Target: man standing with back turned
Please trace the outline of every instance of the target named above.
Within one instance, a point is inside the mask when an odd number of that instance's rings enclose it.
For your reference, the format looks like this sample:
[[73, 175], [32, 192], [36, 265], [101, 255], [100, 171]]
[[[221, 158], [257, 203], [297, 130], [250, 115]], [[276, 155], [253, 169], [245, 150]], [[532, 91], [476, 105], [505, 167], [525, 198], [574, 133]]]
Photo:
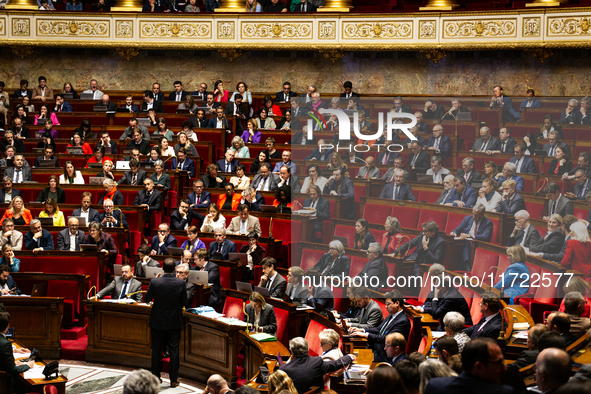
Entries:
[[181, 330], [183, 325], [182, 308], [186, 305], [187, 297], [184, 281], [174, 276], [175, 266], [174, 258], [166, 258], [163, 264], [164, 275], [151, 281], [145, 297], [145, 303], [153, 302], [149, 323], [152, 337], [152, 349], [151, 368], [154, 375], [160, 379], [161, 366], [160, 361], [163, 345], [167, 344], [170, 355], [169, 377], [173, 388], [178, 386], [178, 372], [180, 364], [179, 349]]

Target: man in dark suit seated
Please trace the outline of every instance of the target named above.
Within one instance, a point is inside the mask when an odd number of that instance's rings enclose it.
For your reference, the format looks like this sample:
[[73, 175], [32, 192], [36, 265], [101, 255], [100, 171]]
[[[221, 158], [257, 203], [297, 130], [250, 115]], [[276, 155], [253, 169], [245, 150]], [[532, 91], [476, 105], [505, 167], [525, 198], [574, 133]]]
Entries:
[[443, 127], [441, 124], [433, 125], [433, 129], [432, 131], [433, 135], [428, 138], [425, 150], [430, 151], [441, 156], [442, 160], [444, 160], [451, 155], [452, 151], [451, 141], [449, 137], [443, 134]]
[[21, 88], [17, 90], [13, 93], [13, 100], [16, 100], [21, 99], [26, 96], [27, 97], [29, 97], [29, 99], [32, 99], [32, 90], [29, 90], [28, 87], [29, 82], [25, 79], [21, 79], [20, 82], [20, 86]]
[[558, 214], [563, 218], [567, 215], [574, 215], [574, 205], [572, 201], [567, 198], [561, 193], [560, 186], [555, 182], [549, 182], [544, 189], [544, 193], [546, 193], [548, 200], [549, 198], [548, 205], [547, 214], [543, 216], [543, 220], [547, 221], [552, 214]]
[[55, 250], [53, 240], [51, 233], [46, 230], [42, 228], [41, 222], [37, 219], [33, 219], [30, 223], [30, 231], [25, 234], [23, 238], [24, 238], [25, 246], [26, 250], [30, 250], [34, 253], [37, 253], [41, 251]]
[[[481, 295], [480, 308], [480, 312], [484, 315], [476, 325], [462, 330], [473, 340], [480, 337], [493, 339], [497, 339], [501, 330], [502, 318], [500, 314], [501, 303], [498, 295], [491, 292], [486, 292]], [[465, 352], [468, 345], [464, 346], [464, 352]]]
[[446, 113], [445, 108], [435, 103], [434, 99], [426, 99], [424, 107], [424, 119], [440, 120], [444, 117]]
[[11, 270], [9, 266], [3, 263], [0, 267], [0, 295], [4, 296], [9, 295], [20, 295], [21, 292], [16, 283], [10, 274]]
[[177, 153], [177, 157], [171, 160], [171, 165], [170, 170], [181, 170], [187, 171], [190, 177], [191, 178], [195, 177], [195, 161], [187, 157], [188, 156], [186, 148], [182, 147]]
[[426, 152], [422, 150], [422, 145], [417, 141], [412, 141], [410, 148], [412, 152], [409, 156], [408, 161], [411, 168], [417, 171], [417, 173], [425, 173], [430, 167], [430, 155]]
[[407, 342], [405, 337], [401, 334], [397, 332], [394, 332], [387, 335], [385, 341], [385, 349], [388, 363], [393, 366], [400, 361], [406, 360], [408, 356], [406, 353]]
[[468, 185], [472, 185], [472, 182], [476, 181], [480, 181], [482, 179], [482, 175], [478, 171], [474, 170], [474, 166], [475, 162], [473, 158], [467, 157], [462, 160], [462, 169], [459, 169], [456, 175], [463, 177]]
[[12, 178], [8, 177], [4, 177], [3, 181], [4, 187], [0, 191], [0, 203], [10, 203], [14, 197], [21, 196], [20, 190], [13, 188], [13, 183]]
[[276, 93], [276, 96], [274, 102], [277, 103], [289, 103], [291, 98], [293, 97], [297, 97], [298, 96], [296, 92], [292, 92], [291, 90], [291, 86], [290, 82], [285, 81], [283, 85], [283, 91], [281, 92]]
[[189, 275], [190, 269], [189, 265], [185, 264], [180, 264], [175, 267], [176, 277], [184, 282], [186, 291], [187, 300], [184, 308], [188, 308], [192, 307], [193, 298], [194, 298], [195, 291], [198, 287], [196, 285], [188, 281], [188, 277]]
[[[377, 327], [383, 322], [383, 314], [381, 309], [377, 302], [371, 299], [371, 294], [367, 287], [361, 286], [354, 289], [354, 293], [357, 306], [361, 308], [361, 311], [357, 317], [348, 319], [345, 319], [350, 327], [355, 327], [363, 329]], [[388, 342], [388, 338], [386, 338], [386, 342]], [[389, 352], [387, 348], [385, 352]]]
[[513, 368], [518, 371], [520, 369], [530, 365], [534, 364], [540, 352], [538, 348], [539, 344], [539, 340], [542, 334], [549, 331], [549, 327], [543, 324], [537, 324], [530, 328], [528, 332], [527, 345], [527, 350], [523, 350], [519, 355], [517, 360], [513, 363], [508, 365], [507, 368], [509, 369]]
[[502, 195], [503, 199], [495, 211], [511, 215], [513, 215], [518, 211], [526, 209], [526, 205], [524, 200], [522, 196], [517, 192], [517, 183], [513, 180], [507, 180], [502, 183], [502, 187], [503, 193]]
[[462, 353], [462, 367], [463, 371], [459, 376], [451, 377], [440, 377], [430, 379], [423, 394], [461, 393], [470, 394], [512, 394], [514, 389], [510, 386], [501, 384], [505, 368], [503, 354], [497, 343], [491, 339], [487, 338], [482, 338], [468, 342], [465, 346]]
[[414, 195], [410, 186], [404, 183], [404, 173], [402, 169], [395, 169], [394, 172], [394, 183], [386, 183], [379, 197], [380, 198], [386, 198], [395, 200], [399, 200], [416, 201], [416, 197]]
[[78, 219], [74, 217], [70, 217], [68, 221], [68, 225], [69, 227], [63, 230], [59, 231], [57, 238], [57, 250], [66, 251], [79, 251], [80, 249], [79, 245], [84, 243], [85, 235], [83, 231], [79, 230], [79, 223]]
[[346, 367], [357, 358], [353, 355], [347, 355], [334, 361], [325, 361], [319, 356], [314, 357], [309, 355], [309, 346], [307, 340], [301, 337], [297, 337], [289, 340], [289, 348], [291, 355], [290, 362], [282, 365], [279, 369], [285, 372], [291, 379], [298, 393], [305, 393], [311, 390], [312, 387], [324, 387], [324, 375]]
[[99, 221], [103, 227], [112, 227], [129, 228], [127, 220], [125, 215], [122, 211], [118, 210], [114, 210], [114, 205], [113, 201], [109, 199], [104, 199], [103, 206], [104, 212], [99, 214]]
[[143, 155], [148, 155], [150, 151], [150, 144], [149, 140], [144, 139], [141, 131], [137, 129], [134, 130], [132, 135], [133, 139], [125, 146], [128, 148], [137, 149]]
[[340, 94], [340, 98], [348, 99], [352, 97], [359, 97], [361, 96], [357, 93], [352, 91], [353, 87], [352, 83], [351, 81], [347, 81], [343, 83], [343, 88], [345, 92]]
[[7, 312], [0, 312], [0, 371], [4, 372], [6, 376], [5, 382], [9, 393], [13, 393], [15, 389], [18, 393], [25, 392], [24, 388], [16, 387], [21, 385], [13, 383], [18, 381], [18, 375], [34, 367], [35, 361], [33, 360], [25, 362], [15, 361], [12, 344], [6, 337], [8, 330], [10, 327], [10, 314]]
[[294, 11], [295, 12], [305, 12], [309, 13], [316, 12], [317, 8], [314, 4], [310, 3], [306, 0], [301, 0], [301, 3], [296, 4]]
[[37, 168], [41, 166], [41, 161], [53, 161], [54, 163], [53, 167], [60, 167], [59, 161], [57, 157], [54, 156], [54, 150], [52, 146], [49, 145], [44, 148], [44, 154], [45, 155], [36, 157], [33, 167]]
[[[541, 393], [552, 393], [557, 391], [561, 391], [561, 388], [568, 383], [572, 372], [572, 363], [571, 356], [564, 350], [553, 348], [548, 348], [541, 351], [535, 362], [535, 372], [536, 383]], [[589, 385], [589, 381], [585, 381], [585, 386]]]
[[73, 211], [72, 216], [81, 217], [86, 218], [86, 222], [89, 223], [95, 221], [100, 222], [99, 216], [99, 212], [91, 207], [92, 201], [92, 194], [89, 192], [84, 192], [81, 197], [81, 208], [78, 208]]
[[[191, 208], [190, 207], [190, 201], [187, 199], [182, 199], [179, 204], [178, 209], [174, 211], [171, 215], [171, 224], [170, 226], [172, 230], [185, 230], [192, 225], [193, 220], [203, 221], [205, 217], [201, 214]], [[200, 228], [201, 224], [197, 227]]]
[[276, 271], [276, 260], [271, 257], [265, 257], [261, 262], [263, 274], [261, 277], [258, 287], [263, 287], [268, 289], [271, 296], [272, 297], [282, 298], [285, 293], [287, 283], [284, 277], [280, 273]]
[[220, 253], [223, 260], [227, 261], [229, 258], [229, 253], [237, 253], [236, 244], [226, 238], [226, 228], [216, 228], [214, 231], [215, 242], [211, 242], [209, 250], [210, 259], [216, 259], [215, 254]]
[[542, 104], [540, 100], [535, 97], [535, 93], [534, 89], [527, 89], [526, 94], [526, 99], [521, 102], [520, 107], [518, 113], [522, 113], [523, 109], [526, 108], [541, 108]]
[[138, 160], [132, 159], [129, 163], [130, 170], [125, 172], [123, 176], [117, 183], [120, 185], [141, 185], [147, 177], [147, 173], [142, 169], [140, 168], [140, 164]]
[[235, 173], [237, 164], [240, 164], [238, 160], [234, 158], [236, 153], [231, 148], [227, 148], [223, 159], [219, 159], [217, 162], [218, 171], [225, 173]]
[[524, 191], [524, 180], [522, 176], [516, 175], [516, 165], [508, 161], [503, 167], [502, 172], [496, 175], [494, 179], [497, 181], [499, 187], [501, 187], [503, 183], [507, 180], [511, 180], [515, 181], [516, 185], [516, 191]]
[[482, 203], [477, 203], [472, 210], [472, 215], [466, 216], [455, 230], [450, 233], [453, 236], [462, 239], [466, 239], [466, 243], [460, 256], [458, 270], [463, 271], [471, 271], [471, 239], [487, 242], [491, 241], [493, 230], [493, 224], [489, 219], [485, 217], [486, 208]]
[[403, 309], [404, 301], [402, 294], [397, 290], [389, 291], [385, 296], [385, 302], [386, 308], [389, 314], [379, 326], [365, 329], [353, 327], [350, 330], [351, 335], [367, 338], [369, 347], [373, 347], [374, 351], [374, 362], [388, 362], [391, 358], [389, 359], [386, 353], [385, 346], [386, 336], [391, 333], [397, 332], [408, 338], [411, 326], [410, 321]]
[[512, 121], [519, 122], [521, 119], [521, 117], [513, 107], [512, 99], [504, 95], [502, 86], [498, 85], [493, 88], [494, 95], [491, 99], [490, 106], [491, 109], [496, 108], [502, 108], [502, 120], [505, 121], [514, 122]]
[[549, 327], [550, 331], [553, 331], [559, 334], [564, 339], [566, 348], [573, 343], [579, 338], [570, 333], [571, 321], [567, 313], [561, 312], [553, 312], [548, 315], [546, 325]]
[[574, 179], [576, 183], [574, 187], [574, 192], [568, 192], [564, 195], [572, 200], [585, 201], [587, 195], [591, 189], [591, 181], [588, 179], [584, 170], [579, 170], [575, 172]]
[[101, 101], [100, 101], [93, 107], [98, 107], [102, 106], [106, 107], [106, 112], [116, 111], [117, 108], [115, 103], [112, 103], [108, 94], [103, 94]]
[[443, 180], [443, 189], [439, 197], [434, 204], [445, 205], [452, 205], [454, 200], [453, 199], [455, 191], [453, 186], [455, 177], [451, 174], [446, 176]]
[[[368, 261], [357, 276], [363, 281], [365, 287], [367, 287], [372, 290], [378, 291], [382, 288], [387, 286], [388, 269], [384, 260], [383, 249], [380, 243], [376, 242], [369, 243], [367, 254]], [[372, 280], [377, 278], [377, 281]]]
[[58, 93], [55, 98], [56, 102], [53, 112], [73, 112], [73, 108], [71, 104], [68, 102], [64, 101], [64, 97], [63, 97], [62, 93]]
[[336, 168], [324, 189], [323, 194], [338, 195], [344, 197], [342, 201], [345, 205], [346, 208], [345, 219], [355, 219], [355, 204], [354, 187], [353, 183], [349, 178], [345, 177], [341, 168]]
[[561, 116], [558, 122], [560, 124], [580, 124], [580, 120], [581, 116], [579, 111], [577, 108], [579, 104], [578, 100], [574, 99], [568, 100], [567, 108], [561, 114]]
[[216, 117], [210, 118], [207, 124], [207, 128], [215, 128], [227, 130], [226, 131], [228, 135], [232, 132], [232, 128], [228, 120], [224, 114], [224, 109], [220, 106], [215, 109]]
[[485, 152], [495, 145], [498, 141], [498, 139], [491, 136], [490, 128], [485, 126], [480, 128], [479, 132], [480, 138], [477, 138], [472, 147], [469, 151], [478, 152]]
[[304, 160], [309, 160], [328, 161], [331, 155], [334, 151], [334, 149], [327, 146], [325, 146], [325, 139], [319, 139], [317, 145], [319, 146], [313, 150]]
[[146, 112], [150, 111], [148, 110], [153, 108], [156, 113], [165, 113], [162, 101], [158, 100], [158, 101], [154, 100], [154, 95], [152, 91], [146, 90], [144, 93], [144, 102], [142, 105], [141, 112]]
[[201, 179], [205, 188], [225, 188], [227, 181], [225, 177], [217, 174], [218, 170], [217, 165], [212, 163], [207, 166], [207, 173], [203, 175]]
[[151, 358], [152, 374], [160, 379], [162, 348], [167, 345], [170, 356], [170, 362], [169, 371], [171, 384], [173, 388], [178, 386], [178, 372], [180, 364], [179, 349], [182, 328], [184, 324], [182, 314], [182, 306], [186, 305], [186, 292], [185, 283], [174, 276], [175, 266], [174, 259], [166, 258], [163, 264], [164, 275], [151, 281], [145, 296], [145, 303], [154, 301], [151, 312], [149, 322], [152, 340], [152, 354]]
[[[396, 158], [401, 156], [398, 152], [391, 152], [387, 149], [382, 151], [378, 154], [378, 156], [376, 162], [377, 165], [393, 165]], [[386, 141], [386, 146], [388, 146], [388, 141]]]
[[416, 247], [415, 251], [405, 259], [411, 261], [417, 261], [411, 275], [419, 275], [419, 264], [433, 264], [435, 263], [442, 264], [445, 256], [446, 248], [446, 243], [443, 237], [439, 235], [439, 227], [436, 222], [430, 221], [422, 224], [422, 232], [411, 241], [404, 244], [394, 252], [395, 256], [408, 250]]
[[196, 251], [194, 255], [194, 262], [198, 271], [208, 271], [208, 283], [212, 284], [212, 291], [208, 303], [209, 306], [217, 306], [222, 302], [220, 278], [219, 266], [209, 260], [209, 254], [205, 249], [201, 248]]
[[150, 255], [169, 255], [168, 247], [178, 247], [178, 243], [176, 238], [170, 234], [170, 228], [168, 224], [164, 223], [160, 223], [158, 227], [158, 231], [157, 235], [152, 238]]
[[[134, 278], [131, 266], [128, 264], [123, 264], [121, 268], [121, 276], [115, 276], [112, 281], [97, 294], [97, 299], [103, 299], [106, 295], [110, 295], [112, 299], [122, 299], [129, 298], [140, 304], [143, 297], [141, 292], [142, 288], [141, 282]], [[128, 297], [127, 295], [132, 293], [136, 293]]]
[[516, 142], [511, 135], [511, 130], [505, 127], [500, 129], [499, 134], [499, 138], [496, 143], [491, 146], [486, 152], [487, 155], [500, 154], [513, 153]]
[[207, 97], [207, 87], [208, 87], [206, 83], [201, 83], [198, 89], [198, 90], [192, 92], [191, 94], [195, 99], [196, 100], [206, 101]]
[[181, 81], [174, 81], [173, 86], [174, 84], [174, 91], [170, 93], [168, 97], [168, 101], [184, 102], [186, 96], [189, 95], [189, 92], [183, 90], [183, 86]]
[[138, 192], [134, 201], [133, 205], [142, 207], [146, 212], [145, 222], [149, 224], [151, 220], [151, 212], [160, 210], [162, 201], [162, 193], [159, 191], [154, 189], [154, 183], [152, 179], [148, 178], [144, 180], [144, 185], [145, 189]]
[[560, 141], [560, 136], [558, 131], [554, 130], [548, 133], [548, 143], [543, 145], [543, 149], [546, 153], [546, 155], [550, 157], [554, 157], [555, 155], [556, 148], [560, 147], [563, 151], [567, 150], [570, 151], [570, 149], [565, 142]]
[[293, 266], [288, 269], [287, 281], [286, 294], [292, 301], [297, 302], [301, 302], [308, 297], [308, 292], [306, 287], [302, 284], [302, 279], [305, 274], [304, 270], [298, 266]]
[[334, 294], [331, 289], [327, 284], [319, 269], [312, 267], [306, 271], [304, 285], [306, 287], [307, 293], [301, 302], [310, 306], [316, 311], [320, 313], [326, 312], [327, 313], [331, 313], [334, 308]]
[[533, 159], [527, 155], [525, 155], [526, 147], [525, 143], [516, 143], [513, 149], [514, 156], [510, 159], [510, 163], [516, 164], [516, 173], [527, 173], [534, 174], [536, 167]]
[[316, 212], [314, 216], [310, 219], [314, 221], [314, 232], [320, 232], [322, 235], [323, 229], [323, 222], [330, 219], [330, 203], [324, 198], [320, 195], [322, 194], [319, 187], [315, 185], [311, 185], [309, 189], [309, 196], [304, 202], [303, 207], [309, 209], [314, 209]]
[[187, 198], [188, 198], [189, 202], [191, 208], [207, 208], [211, 202], [211, 193], [204, 191], [204, 182], [200, 179], [196, 179], [193, 184], [193, 188], [194, 192], [190, 193]]
[[139, 112], [139, 108], [138, 106], [133, 104], [133, 96], [129, 95], [127, 95], [125, 100], [126, 102], [126, 104], [118, 108], [121, 109], [125, 109], [130, 113], [137, 113]]
[[412, 110], [410, 106], [406, 105], [403, 104], [403, 99], [401, 96], [397, 96], [393, 98], [393, 102], [394, 106], [389, 110], [391, 111], [399, 113], [408, 113], [408, 114], [412, 113]]
[[454, 192], [452, 197], [453, 201], [451, 205], [459, 207], [472, 208], [476, 203], [478, 196], [478, 191], [466, 184], [464, 177], [458, 176], [454, 176]]
[[455, 98], [451, 100], [451, 106], [442, 119], [443, 120], [457, 120], [457, 116], [459, 112], [463, 112], [465, 113], [470, 111], [467, 107], [461, 106], [460, 100], [456, 98]]

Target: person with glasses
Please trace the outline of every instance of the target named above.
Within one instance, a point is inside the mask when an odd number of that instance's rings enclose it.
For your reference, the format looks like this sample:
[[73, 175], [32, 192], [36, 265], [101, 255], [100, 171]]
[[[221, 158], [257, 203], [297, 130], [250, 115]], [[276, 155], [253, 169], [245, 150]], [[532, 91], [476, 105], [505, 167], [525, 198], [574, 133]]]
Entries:
[[576, 170], [573, 180], [574, 179], [576, 183], [574, 187], [574, 192], [566, 192], [565, 196], [571, 199], [585, 201], [587, 195], [591, 189], [591, 183], [588, 179], [584, 170]]
[[[475, 325], [462, 330], [473, 340], [480, 337], [495, 339], [497, 339], [501, 330], [502, 317], [500, 313], [500, 310], [502, 306], [499, 295], [491, 292], [486, 292], [481, 295], [481, 299], [479, 303], [480, 311], [482, 314], [482, 319]], [[463, 351], [466, 352], [466, 346]]]
[[201, 83], [197, 91], [192, 92], [191, 94], [195, 99], [203, 101], [206, 101], [208, 92], [206, 91], [208, 87], [206, 83]]
[[[121, 268], [121, 276], [114, 277], [112, 281], [97, 294], [97, 299], [102, 299], [107, 295], [111, 295], [111, 299], [122, 299], [129, 298], [138, 303], [142, 303], [142, 292], [141, 294], [142, 287], [141, 282], [134, 278], [132, 268], [129, 264], [123, 264]], [[127, 295], [132, 293], [137, 293], [129, 296]]]
[[190, 193], [187, 197], [190, 203], [190, 208], [206, 208], [210, 205], [211, 201], [211, 193], [204, 190], [204, 184], [202, 180], [199, 179], [193, 182], [193, 188], [194, 192]]
[[360, 278], [363, 282], [365, 287], [369, 288], [369, 289], [378, 291], [382, 288], [386, 286], [388, 275], [388, 269], [384, 260], [383, 249], [380, 243], [374, 242], [369, 244], [366, 254], [368, 261], [359, 273], [356, 278]]
[[555, 130], [553, 131], [548, 133], [548, 143], [547, 143], [543, 145], [543, 149], [546, 153], [547, 156], [551, 157], [555, 156], [555, 150], [559, 147], [568, 149], [568, 145], [565, 143], [560, 141], [558, 132]]
[[265, 145], [267, 149], [263, 151], [266, 155], [269, 160], [272, 159], [281, 159], [281, 152], [278, 151], [275, 147], [276, 140], [272, 137], [268, 137], [265, 141]]
[[85, 235], [83, 231], [79, 230], [79, 220], [75, 217], [70, 217], [68, 221], [68, 228], [64, 229], [59, 232], [57, 238], [57, 250], [70, 251], [79, 251], [80, 249], [79, 245], [84, 243]]
[[23, 238], [23, 234], [19, 231], [14, 229], [15, 225], [13, 220], [9, 218], [5, 218], [2, 223], [2, 230], [0, 233], [0, 248], [7, 244], [12, 246], [12, 249], [18, 251], [22, 250]]
[[513, 180], [516, 184], [516, 191], [524, 191], [524, 180], [522, 176], [516, 175], [516, 165], [510, 162], [504, 163], [504, 165], [501, 173], [496, 174], [494, 179], [500, 188], [505, 181]]
[[349, 275], [350, 263], [350, 259], [345, 254], [344, 246], [342, 244], [340, 240], [334, 240], [329, 243], [329, 248], [328, 253], [325, 253], [315, 265], [314, 268], [320, 272], [322, 276], [335, 276], [340, 277]]
[[513, 180], [507, 180], [502, 183], [502, 189], [503, 193], [502, 196], [503, 199], [497, 208], [497, 212], [507, 213], [513, 215], [517, 212], [521, 210], [526, 210], [526, 206], [525, 202], [523, 198], [517, 191], [517, 183]]
[[161, 223], [158, 227], [157, 235], [152, 238], [150, 255], [169, 255], [168, 247], [177, 247], [177, 239], [170, 234], [170, 229], [169, 225], [165, 223]]
[[275, 103], [289, 103], [291, 98], [293, 97], [297, 97], [299, 95], [295, 92], [291, 91], [291, 86], [290, 82], [286, 81], [287, 82], [284, 82], [282, 91], [277, 93], [276, 92]]

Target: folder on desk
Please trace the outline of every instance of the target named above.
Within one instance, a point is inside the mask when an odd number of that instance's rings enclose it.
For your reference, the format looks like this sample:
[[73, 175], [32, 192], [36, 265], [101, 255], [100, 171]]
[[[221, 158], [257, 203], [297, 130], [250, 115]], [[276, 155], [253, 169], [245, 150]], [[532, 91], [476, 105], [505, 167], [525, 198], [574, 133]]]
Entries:
[[256, 333], [258, 334], [254, 334], [250, 335], [251, 338], [259, 342], [264, 342], [277, 341], [277, 339], [276, 337], [266, 333]]

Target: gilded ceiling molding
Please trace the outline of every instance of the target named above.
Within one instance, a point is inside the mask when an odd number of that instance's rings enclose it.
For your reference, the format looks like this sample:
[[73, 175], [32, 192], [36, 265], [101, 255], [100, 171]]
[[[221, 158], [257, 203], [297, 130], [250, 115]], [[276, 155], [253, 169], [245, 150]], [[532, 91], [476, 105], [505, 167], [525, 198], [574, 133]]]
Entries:
[[431, 60], [436, 64], [442, 59], [446, 56], [446, 51], [442, 49], [434, 49], [430, 50], [423, 50], [420, 52], [424, 53], [427, 58], [427, 59]]
[[233, 62], [237, 57], [241, 56], [242, 52], [240, 49], [224, 48], [226, 49], [219, 49], [218, 51], [222, 56], [223, 57], [227, 59], [231, 62]]
[[338, 60], [340, 60], [343, 56], [344, 58], [344, 51], [341, 49], [323, 49], [319, 51], [322, 53], [325, 58], [329, 59], [334, 63]]
[[137, 56], [139, 53], [139, 48], [117, 48], [117, 51], [120, 56], [124, 58], [128, 61], [133, 57]]
[[554, 54], [553, 53], [552, 49], [548, 48], [538, 48], [534, 49], [527, 49], [524, 51], [531, 52], [533, 57], [537, 59], [542, 63], [544, 63], [546, 59], [547, 59]]
[[14, 54], [18, 56], [22, 59], [34, 52], [34, 47], [28, 46], [12, 46], [11, 48]]

